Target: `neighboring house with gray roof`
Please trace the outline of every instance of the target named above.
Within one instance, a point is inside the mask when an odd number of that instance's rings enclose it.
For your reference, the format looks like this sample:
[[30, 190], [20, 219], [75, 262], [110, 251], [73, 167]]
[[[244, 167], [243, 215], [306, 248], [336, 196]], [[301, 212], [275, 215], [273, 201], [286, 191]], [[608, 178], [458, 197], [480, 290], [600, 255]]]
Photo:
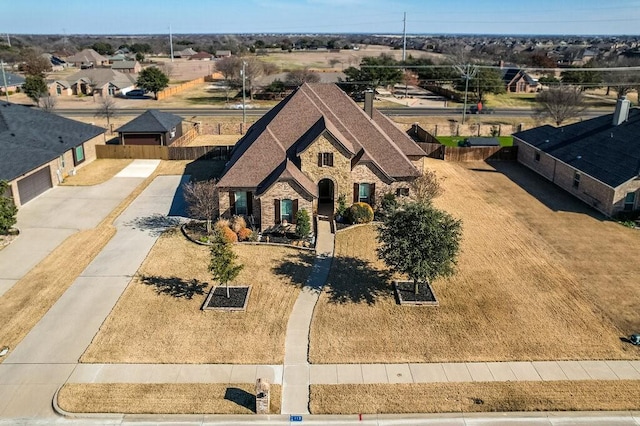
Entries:
[[617, 103], [614, 113], [557, 128], [547, 125], [514, 134], [514, 145], [518, 146], [518, 161], [608, 216], [613, 216], [621, 212], [631, 212], [640, 210], [640, 123], [640, 109], [630, 109], [630, 102], [626, 99], [620, 99]]
[[11, 194], [19, 207], [59, 183], [76, 169], [96, 158], [95, 144], [105, 144], [104, 129], [29, 107], [0, 101], [0, 180], [6, 180], [10, 183]]
[[[4, 79], [0, 79], [0, 93], [5, 94], [5, 89], [10, 92], [15, 92], [20, 90], [25, 81], [25, 78], [19, 75], [8, 72], [5, 71], [4, 75]], [[6, 86], [4, 85], [6, 81]]]
[[121, 145], [148, 145], [169, 146], [183, 134], [182, 124], [183, 118], [173, 114], [151, 109], [116, 130], [119, 136], [119, 141]]
[[80, 68], [87, 67], [100, 67], [108, 65], [109, 62], [107, 58], [99, 54], [93, 49], [84, 49], [84, 50], [66, 58], [66, 62]]
[[134, 75], [107, 68], [101, 68], [99, 69], [88, 69], [82, 70], [64, 79], [56, 80], [49, 83], [49, 92], [52, 96], [61, 95], [90, 95], [113, 96], [121, 93], [125, 93], [134, 88], [136, 79]]
[[251, 216], [263, 232], [285, 221], [295, 224], [295, 213], [300, 209], [331, 216], [338, 197], [344, 196], [348, 204], [361, 201], [373, 206], [388, 192], [407, 194], [410, 182], [422, 174], [424, 151], [388, 118], [372, 107], [373, 96], [367, 96], [366, 112], [334, 84], [303, 84], [254, 124], [237, 144], [218, 184], [219, 196], [219, 211], [222, 216], [240, 215]]

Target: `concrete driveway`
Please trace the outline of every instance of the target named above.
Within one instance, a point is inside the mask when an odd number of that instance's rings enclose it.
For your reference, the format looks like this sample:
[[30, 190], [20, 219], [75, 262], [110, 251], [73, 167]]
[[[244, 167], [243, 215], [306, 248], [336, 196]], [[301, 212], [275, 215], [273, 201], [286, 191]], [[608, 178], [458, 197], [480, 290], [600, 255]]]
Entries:
[[67, 380], [74, 370], [79, 359], [112, 309], [163, 230], [179, 222], [181, 218], [168, 214], [180, 214], [184, 209], [181, 187], [189, 178], [180, 176], [160, 176], [153, 181], [120, 216], [115, 222], [117, 233], [102, 251], [88, 266], [59, 300], [45, 315], [0, 366], [0, 418], [43, 419], [55, 419], [51, 404], [55, 390]]
[[[71, 187], [59, 186], [53, 188], [20, 208], [17, 218], [17, 225], [21, 232], [19, 237], [10, 245], [0, 251], [0, 297], [29, 271], [71, 235], [79, 231], [95, 227], [155, 169], [160, 162], [156, 160], [143, 160], [146, 167], [146, 177], [140, 173], [114, 177], [105, 183], [93, 186]], [[139, 159], [123, 170], [131, 168], [135, 170], [140, 169]]]

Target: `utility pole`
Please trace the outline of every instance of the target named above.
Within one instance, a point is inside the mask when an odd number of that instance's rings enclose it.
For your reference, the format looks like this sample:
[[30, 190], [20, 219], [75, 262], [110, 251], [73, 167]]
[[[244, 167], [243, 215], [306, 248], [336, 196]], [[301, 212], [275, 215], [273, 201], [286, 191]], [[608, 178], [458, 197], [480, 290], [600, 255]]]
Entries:
[[8, 47], [11, 47], [10, 36], [8, 32], [7, 35], [6, 33]]
[[465, 124], [467, 108], [468, 92], [469, 80], [475, 76], [477, 72], [477, 68], [473, 67], [469, 64], [465, 64], [464, 68], [461, 66], [455, 66], [455, 68], [461, 75], [465, 80], [465, 91], [463, 113], [462, 120], [462, 124]]
[[171, 62], [174, 62], [174, 56], [173, 47], [172, 36], [171, 25], [169, 25], [169, 29], [170, 45], [170, 52]]
[[3, 60], [0, 60], [0, 66], [2, 69], [2, 73], [4, 85], [4, 88], [6, 97], [6, 101], [9, 102], [9, 97], [8, 92], [7, 83]]
[[[243, 129], [246, 122], [246, 96], [245, 91], [246, 69], [246, 61], [242, 60], [242, 68], [241, 72], [242, 76], [242, 112], [243, 112], [242, 116]], [[244, 133], [244, 128], [243, 131]]]
[[403, 49], [402, 58], [403, 62], [406, 61], [406, 12], [404, 12], [403, 23]]

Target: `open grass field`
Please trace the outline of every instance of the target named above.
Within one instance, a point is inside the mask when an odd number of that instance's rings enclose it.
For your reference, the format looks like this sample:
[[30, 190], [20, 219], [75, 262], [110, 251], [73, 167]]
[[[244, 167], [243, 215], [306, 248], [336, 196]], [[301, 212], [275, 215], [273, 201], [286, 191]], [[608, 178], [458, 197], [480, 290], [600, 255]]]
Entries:
[[499, 172], [485, 163], [463, 165], [428, 159], [426, 165], [444, 179], [445, 194], [436, 200], [436, 205], [463, 220], [463, 238], [458, 273], [449, 279], [440, 279], [432, 284], [440, 307], [401, 307], [396, 304], [389, 285], [390, 274], [376, 256], [374, 226], [356, 228], [336, 235], [336, 255], [326, 289], [321, 296], [312, 322], [310, 356], [312, 363], [440, 362], [524, 360], [612, 359], [640, 358], [640, 348], [621, 342], [620, 338], [640, 328], [636, 302], [640, 297], [637, 279], [640, 266], [631, 254], [640, 250], [640, 235], [635, 231], [604, 220], [576, 200], [515, 163], [499, 163]]
[[[202, 363], [275, 364], [283, 362], [285, 332], [290, 313], [299, 291], [311, 270], [311, 255], [299, 257], [294, 249], [269, 246], [241, 245], [234, 246], [241, 264], [246, 266], [235, 283], [252, 286], [246, 312], [204, 311], [200, 309], [211, 286], [211, 278], [208, 271], [209, 249], [188, 241], [178, 229], [162, 235], [81, 358], [81, 362], [116, 363]], [[293, 263], [286, 260], [295, 259]]]
[[[115, 413], [138, 414], [255, 414], [255, 384], [204, 384], [200, 383], [178, 384], [135, 384], [109, 383], [107, 384], [64, 384], [58, 395], [58, 404], [63, 410], [74, 413]], [[281, 402], [281, 385], [271, 385], [270, 389], [271, 413], [279, 413]]]
[[612, 411], [637, 410], [640, 406], [640, 383], [636, 381], [560, 381], [558, 382], [492, 382], [458, 383], [402, 384], [347, 385], [311, 385], [310, 410], [312, 414], [345, 414], [412, 413], [450, 413], [534, 411]]

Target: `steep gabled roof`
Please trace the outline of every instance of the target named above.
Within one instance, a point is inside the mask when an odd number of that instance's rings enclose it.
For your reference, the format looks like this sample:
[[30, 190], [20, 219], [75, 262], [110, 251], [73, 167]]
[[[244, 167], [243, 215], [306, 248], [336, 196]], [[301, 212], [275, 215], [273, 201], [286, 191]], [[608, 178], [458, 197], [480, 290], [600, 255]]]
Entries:
[[617, 126], [612, 123], [613, 113], [558, 128], [547, 125], [513, 134], [515, 137], [586, 174], [614, 188], [640, 175], [640, 109], [631, 109], [628, 120]]
[[95, 64], [107, 61], [107, 58], [99, 54], [93, 49], [85, 49], [80, 52], [66, 58], [66, 61], [72, 63], [93, 63]]
[[318, 190], [316, 185], [299, 169], [289, 160], [287, 158], [283, 163], [276, 168], [272, 174], [259, 185], [256, 195], [259, 196], [266, 192], [274, 183], [281, 181], [290, 181], [298, 183], [302, 190], [312, 197], [318, 197]]
[[258, 187], [272, 177], [275, 170], [283, 164], [299, 165], [298, 155], [323, 132], [328, 132], [352, 157], [366, 152], [366, 156], [360, 155], [358, 160], [372, 162], [380, 171], [391, 179], [417, 177], [420, 173], [406, 156], [424, 156], [425, 152], [388, 119], [375, 110], [372, 119], [350, 98], [334, 84], [303, 84], [254, 124], [236, 146], [219, 182], [219, 187]]
[[12, 180], [42, 165], [55, 159], [65, 152], [105, 132], [104, 129], [36, 109], [0, 101], [0, 180]]
[[152, 109], [151, 109], [122, 126], [115, 131], [120, 132], [131, 132], [133, 133], [140, 132], [144, 133], [149, 132], [169, 132], [184, 120], [180, 117], [173, 114]]

